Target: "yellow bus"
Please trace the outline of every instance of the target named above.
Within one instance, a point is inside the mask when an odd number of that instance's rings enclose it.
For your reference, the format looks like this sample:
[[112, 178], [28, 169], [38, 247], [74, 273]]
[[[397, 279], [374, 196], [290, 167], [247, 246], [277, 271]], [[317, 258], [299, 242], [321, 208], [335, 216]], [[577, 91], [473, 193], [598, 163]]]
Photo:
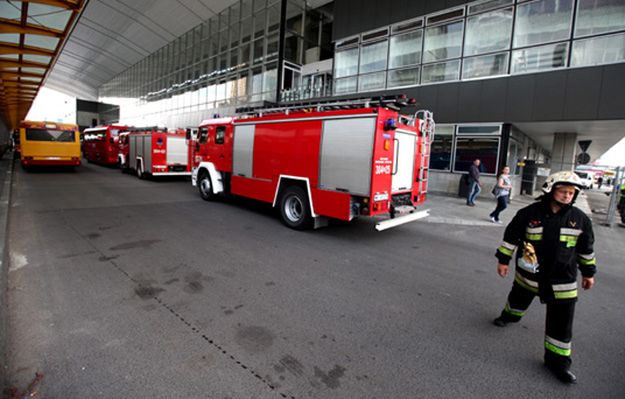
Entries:
[[75, 167], [81, 164], [80, 132], [77, 125], [73, 124], [64, 124], [52, 122], [44, 122], [22, 121], [19, 126], [20, 148], [20, 158], [22, 166], [25, 168], [32, 166], [49, 166], [58, 165]]

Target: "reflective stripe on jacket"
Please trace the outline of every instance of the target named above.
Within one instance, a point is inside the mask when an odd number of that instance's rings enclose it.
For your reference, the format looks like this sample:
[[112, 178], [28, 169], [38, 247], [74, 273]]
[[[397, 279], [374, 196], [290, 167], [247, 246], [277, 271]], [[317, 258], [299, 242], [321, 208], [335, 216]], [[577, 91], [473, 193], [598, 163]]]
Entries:
[[[565, 207], [555, 214], [551, 210], [547, 199], [520, 209], [505, 230], [503, 242], [497, 250], [496, 255], [500, 263], [509, 264], [515, 250], [517, 263], [515, 282], [522, 287], [539, 295], [542, 301], [559, 300], [574, 300], [577, 296], [577, 270], [578, 266], [584, 277], [592, 277], [596, 272], [596, 261], [593, 248], [594, 236], [590, 219], [580, 210], [572, 206]], [[539, 265], [537, 274], [518, 266], [518, 260], [523, 254], [524, 242], [531, 243], [535, 250]]]

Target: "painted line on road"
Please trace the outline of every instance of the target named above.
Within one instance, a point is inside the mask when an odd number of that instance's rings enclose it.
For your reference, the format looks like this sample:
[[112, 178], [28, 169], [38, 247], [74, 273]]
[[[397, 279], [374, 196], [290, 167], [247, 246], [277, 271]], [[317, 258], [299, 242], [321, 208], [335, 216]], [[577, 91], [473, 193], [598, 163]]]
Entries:
[[91, 246], [97, 253], [101, 254], [101, 258], [111, 265], [138, 286], [134, 291], [140, 298], [147, 299], [152, 298], [162, 307], [167, 310], [189, 328], [194, 333], [198, 335], [205, 341], [244, 370], [248, 372], [254, 377], [266, 385], [270, 389], [278, 394], [284, 399], [297, 399], [292, 395], [288, 395], [282, 392], [278, 391], [276, 386], [262, 376], [252, 368], [236, 358], [233, 354], [229, 354], [227, 350], [205, 334], [197, 327], [188, 321], [171, 306], [159, 298], [156, 294], [159, 291], [153, 287], [145, 285], [133, 277], [123, 268], [94, 245], [91, 241], [87, 239], [72, 225], [65, 220], [66, 225], [71, 228], [74, 232]]

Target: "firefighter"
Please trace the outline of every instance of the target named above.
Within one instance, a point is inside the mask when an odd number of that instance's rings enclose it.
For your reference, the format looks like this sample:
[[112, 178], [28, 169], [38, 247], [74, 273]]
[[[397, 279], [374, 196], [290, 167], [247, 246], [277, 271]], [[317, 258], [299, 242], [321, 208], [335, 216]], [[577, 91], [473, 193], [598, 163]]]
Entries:
[[498, 260], [497, 271], [502, 278], [508, 274], [508, 265], [516, 249], [516, 270], [512, 288], [500, 316], [493, 321], [496, 326], [503, 327], [520, 320], [536, 295], [546, 304], [545, 350], [544, 355], [545, 366], [561, 381], [569, 384], [576, 383], [576, 376], [570, 371], [572, 327], [577, 293], [577, 267], [582, 273], [582, 287], [586, 290], [593, 286], [596, 263], [593, 247], [594, 237], [590, 219], [573, 204], [582, 187], [581, 179], [574, 172], [564, 171], [550, 175], [541, 189], [544, 194], [534, 203], [518, 211], [506, 229], [502, 245], [497, 249], [496, 256]]

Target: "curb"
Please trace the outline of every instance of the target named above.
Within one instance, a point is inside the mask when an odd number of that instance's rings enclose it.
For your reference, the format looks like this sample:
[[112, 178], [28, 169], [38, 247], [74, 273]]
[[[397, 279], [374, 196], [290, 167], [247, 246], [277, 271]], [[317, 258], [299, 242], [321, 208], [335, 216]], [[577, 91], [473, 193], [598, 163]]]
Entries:
[[[0, 388], [2, 392], [7, 385], [8, 364], [7, 353], [7, 333], [8, 329], [7, 318], [7, 296], [9, 255], [6, 250], [8, 239], [7, 231], [8, 225], [8, 221], [14, 163], [13, 158], [9, 159], [3, 159], [0, 156], [0, 174], [4, 170], [5, 175], [0, 191], [0, 360]], [[8, 167], [4, 168], [5, 160]]]

